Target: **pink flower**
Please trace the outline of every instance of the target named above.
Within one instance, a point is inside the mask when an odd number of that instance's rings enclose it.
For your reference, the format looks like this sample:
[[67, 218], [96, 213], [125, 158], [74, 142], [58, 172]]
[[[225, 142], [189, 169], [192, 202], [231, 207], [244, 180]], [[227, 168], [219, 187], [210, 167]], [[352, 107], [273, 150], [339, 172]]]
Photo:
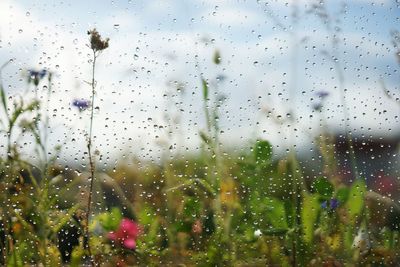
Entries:
[[141, 231], [139, 225], [135, 222], [126, 218], [123, 218], [120, 224], [118, 229], [116, 231], [112, 231], [108, 233], [108, 238], [116, 243], [120, 244], [126, 248], [133, 250], [136, 248], [136, 241]]

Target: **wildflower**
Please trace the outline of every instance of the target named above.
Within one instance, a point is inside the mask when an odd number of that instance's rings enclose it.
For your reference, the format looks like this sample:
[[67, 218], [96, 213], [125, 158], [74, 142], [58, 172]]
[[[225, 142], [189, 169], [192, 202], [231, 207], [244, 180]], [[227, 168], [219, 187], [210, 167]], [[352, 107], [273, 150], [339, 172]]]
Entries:
[[339, 203], [338, 199], [334, 198], [333, 198], [329, 200], [329, 202], [326, 200], [321, 203], [321, 208], [326, 209], [327, 209], [329, 206], [330, 210], [335, 210], [337, 207], [338, 209]]
[[116, 231], [112, 231], [108, 233], [108, 238], [113, 241], [126, 248], [133, 250], [136, 248], [136, 241], [140, 233], [140, 229], [138, 224], [135, 222], [129, 219], [125, 218], [123, 218], [120, 223], [119, 227]]
[[330, 208], [332, 209], [336, 209], [339, 205], [339, 201], [337, 199], [333, 198], [334, 199], [330, 199]]
[[323, 106], [324, 99], [329, 96], [329, 92], [321, 90], [315, 93], [316, 96], [320, 99], [319, 102], [313, 104], [313, 106], [312, 106], [315, 111], [321, 111]]
[[90, 37], [90, 47], [93, 51], [98, 52], [96, 51], [101, 51], [109, 47], [109, 38], [107, 38], [103, 40], [101, 37], [101, 36], [98, 31], [94, 28], [94, 29], [87, 32]]
[[86, 109], [90, 106], [90, 101], [82, 99], [75, 99], [74, 101], [73, 99], [72, 105], [78, 108], [80, 112], [81, 111], [82, 111]]
[[43, 69], [38, 71], [36, 70], [31, 69], [29, 70], [28, 71], [29, 75], [28, 79], [28, 83], [34, 82], [33, 83], [36, 87], [39, 84], [40, 80], [44, 78], [46, 76], [47, 72], [47, 70]]
[[329, 96], [329, 92], [321, 90], [319, 91], [318, 91], [314, 94], [317, 96], [321, 99], [322, 99], [322, 100], [328, 96]]

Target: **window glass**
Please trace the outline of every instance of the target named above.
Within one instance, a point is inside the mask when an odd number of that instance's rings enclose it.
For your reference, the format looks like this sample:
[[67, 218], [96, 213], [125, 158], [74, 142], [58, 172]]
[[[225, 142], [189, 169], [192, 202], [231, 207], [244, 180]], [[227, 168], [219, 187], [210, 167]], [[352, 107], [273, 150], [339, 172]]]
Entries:
[[0, 266], [397, 266], [400, 261], [400, 178], [399, 174], [400, 110], [399, 74], [400, 54], [399, 0], [288, 0], [228, 1], [206, 0], [178, 1], [169, 0], [63, 1], [0, 0], [0, 218]]

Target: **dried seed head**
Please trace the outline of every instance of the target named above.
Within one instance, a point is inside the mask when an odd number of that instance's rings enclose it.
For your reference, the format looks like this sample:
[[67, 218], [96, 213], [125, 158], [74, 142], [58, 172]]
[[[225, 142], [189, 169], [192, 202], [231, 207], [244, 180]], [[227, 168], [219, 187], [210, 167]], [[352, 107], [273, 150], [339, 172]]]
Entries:
[[92, 50], [96, 51], [100, 51], [105, 49], [109, 47], [109, 38], [107, 38], [103, 40], [101, 37], [101, 36], [98, 31], [95, 28], [87, 32], [90, 37], [90, 46]]

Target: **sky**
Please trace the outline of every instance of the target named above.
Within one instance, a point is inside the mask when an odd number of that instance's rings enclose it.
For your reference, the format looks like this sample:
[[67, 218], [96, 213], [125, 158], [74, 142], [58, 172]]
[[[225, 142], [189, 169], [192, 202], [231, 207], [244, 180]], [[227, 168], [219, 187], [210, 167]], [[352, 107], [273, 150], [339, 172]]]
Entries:
[[[52, 92], [48, 111], [43, 110], [51, 119], [49, 148], [57, 144], [62, 144], [61, 160], [81, 162], [85, 157], [85, 136], [89, 123], [89, 112], [80, 112], [71, 105], [74, 98], [90, 99], [90, 51], [86, 31], [95, 27], [105, 37], [110, 37], [110, 47], [99, 56], [96, 72], [97, 88], [95, 104], [95, 146], [103, 156], [101, 162], [105, 166], [111, 166], [122, 157], [137, 156], [156, 160], [167, 147], [175, 151], [197, 151], [200, 143], [199, 132], [206, 129], [203, 107], [200, 74], [210, 82], [211, 94], [217, 91], [226, 99], [219, 104], [221, 140], [228, 147], [243, 147], [256, 138], [266, 138], [275, 145], [278, 151], [293, 142], [300, 147], [310, 147], [312, 140], [321, 130], [321, 121], [331, 132], [344, 133], [345, 127], [341, 95], [344, 88], [349, 117], [348, 127], [356, 136], [389, 137], [398, 136], [400, 131], [399, 70], [391, 35], [392, 30], [399, 30], [400, 3], [394, 0], [310, 1], [303, 0], [271, 1], [216, 0], [90, 1], [49, 1], [0, 0], [0, 62], [13, 61], [2, 71], [3, 82], [11, 99], [23, 94], [26, 99], [33, 97], [33, 87], [26, 84], [26, 70], [44, 68], [54, 73]], [[330, 93], [324, 101], [323, 112], [315, 112], [312, 106], [320, 102], [317, 93], [322, 91]], [[221, 53], [221, 64], [217, 65], [212, 62], [216, 49]], [[297, 135], [290, 140], [290, 126], [294, 123]], [[31, 154], [29, 137], [26, 137], [25, 154]], [[40, 89], [39, 95], [45, 102], [46, 90]], [[183, 84], [185, 89], [177, 93], [176, 84]], [[384, 92], [382, 83], [388, 91], [391, 99]], [[343, 84], [337, 78], [343, 73]], [[317, 16], [317, 10], [327, 11]], [[170, 128], [174, 134], [167, 135]], [[324, 8], [316, 9], [313, 4]]]

